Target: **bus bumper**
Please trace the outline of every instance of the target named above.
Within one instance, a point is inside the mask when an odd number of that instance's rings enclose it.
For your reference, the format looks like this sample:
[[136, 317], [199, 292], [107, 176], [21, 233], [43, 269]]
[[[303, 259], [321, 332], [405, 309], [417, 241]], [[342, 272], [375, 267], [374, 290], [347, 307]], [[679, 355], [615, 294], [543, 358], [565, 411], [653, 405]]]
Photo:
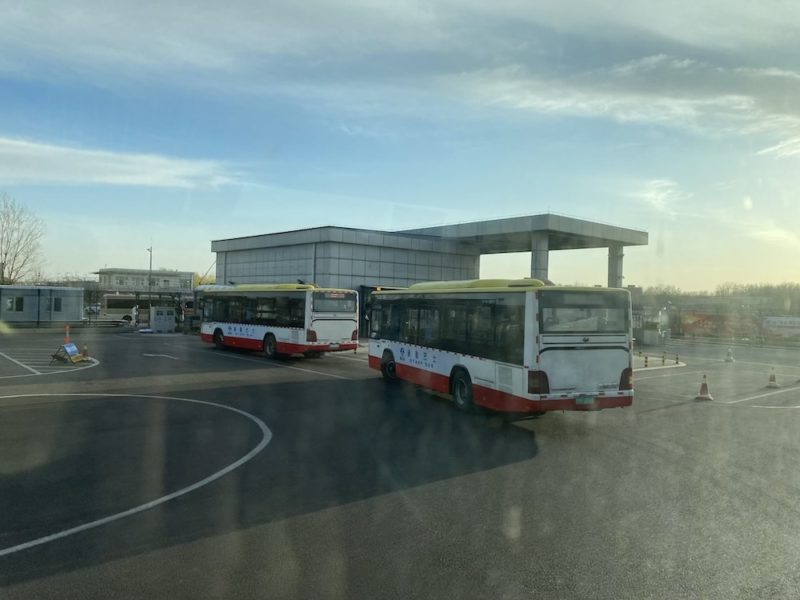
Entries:
[[633, 401], [633, 392], [627, 391], [623, 394], [607, 394], [592, 396], [588, 398], [569, 396], [549, 397], [528, 399], [488, 388], [474, 385], [473, 390], [475, 403], [492, 410], [503, 412], [528, 413], [536, 413], [560, 410], [575, 411], [595, 411], [610, 408], [618, 408], [631, 406]]

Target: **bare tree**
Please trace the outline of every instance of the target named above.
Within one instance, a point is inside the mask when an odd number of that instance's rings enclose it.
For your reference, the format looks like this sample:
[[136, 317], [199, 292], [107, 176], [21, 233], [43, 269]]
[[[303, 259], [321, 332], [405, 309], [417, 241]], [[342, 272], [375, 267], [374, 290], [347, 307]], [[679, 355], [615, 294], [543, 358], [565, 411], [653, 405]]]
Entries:
[[0, 191], [0, 284], [13, 284], [24, 278], [37, 268], [41, 238], [44, 234], [44, 225], [42, 220], [12, 197], [6, 193]]

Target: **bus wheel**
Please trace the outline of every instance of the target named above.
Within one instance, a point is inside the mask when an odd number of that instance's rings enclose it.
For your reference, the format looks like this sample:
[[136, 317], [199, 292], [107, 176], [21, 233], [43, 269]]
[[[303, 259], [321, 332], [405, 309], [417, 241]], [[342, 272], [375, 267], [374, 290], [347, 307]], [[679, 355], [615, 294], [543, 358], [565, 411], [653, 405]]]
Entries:
[[267, 358], [271, 359], [275, 359], [279, 358], [279, 354], [277, 350], [277, 343], [275, 337], [271, 334], [267, 334], [264, 340], [264, 353]]
[[454, 403], [457, 408], [465, 412], [473, 412], [474, 408], [472, 387], [471, 378], [465, 370], [457, 369], [451, 377], [451, 390]]
[[224, 335], [220, 329], [216, 329], [213, 335], [213, 342], [217, 349], [224, 349]]
[[383, 354], [380, 369], [384, 379], [390, 382], [397, 382], [398, 378], [396, 372], [396, 364], [392, 352], [388, 351]]

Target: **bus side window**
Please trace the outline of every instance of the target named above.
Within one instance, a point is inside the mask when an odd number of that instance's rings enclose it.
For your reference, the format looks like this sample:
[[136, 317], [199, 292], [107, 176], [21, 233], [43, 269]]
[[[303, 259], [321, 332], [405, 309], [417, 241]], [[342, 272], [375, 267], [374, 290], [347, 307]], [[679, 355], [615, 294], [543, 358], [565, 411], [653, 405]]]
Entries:
[[469, 322], [468, 339], [469, 353], [478, 356], [486, 356], [491, 353], [491, 349], [493, 345], [492, 318], [492, 311], [493, 307], [489, 305], [472, 305]]
[[305, 302], [303, 298], [291, 298], [289, 301], [289, 327], [297, 328], [301, 328], [305, 327]]
[[420, 309], [419, 314], [419, 331], [418, 344], [435, 348], [439, 343], [439, 311], [438, 307]]
[[381, 310], [381, 334], [384, 339], [393, 340], [399, 340], [402, 321], [404, 312], [403, 307], [391, 304], [384, 304]]
[[278, 326], [287, 327], [289, 326], [289, 299], [286, 297], [277, 297], [275, 300], [276, 316], [276, 320], [275, 324]]
[[418, 320], [419, 310], [416, 308], [409, 308], [407, 311], [406, 318], [404, 319], [400, 337], [400, 341], [413, 344], [417, 343]]
[[381, 309], [380, 305], [375, 305], [372, 309], [370, 313], [369, 323], [370, 327], [370, 338], [376, 339], [381, 337], [382, 319], [383, 312]]
[[454, 302], [449, 304], [445, 304], [441, 307], [440, 318], [440, 323], [441, 349], [453, 352], [465, 352], [467, 349], [467, 333], [466, 329], [467, 319], [467, 312], [464, 303]]
[[276, 321], [275, 298], [259, 298], [257, 301], [255, 321], [257, 324], [264, 325], [275, 325]]

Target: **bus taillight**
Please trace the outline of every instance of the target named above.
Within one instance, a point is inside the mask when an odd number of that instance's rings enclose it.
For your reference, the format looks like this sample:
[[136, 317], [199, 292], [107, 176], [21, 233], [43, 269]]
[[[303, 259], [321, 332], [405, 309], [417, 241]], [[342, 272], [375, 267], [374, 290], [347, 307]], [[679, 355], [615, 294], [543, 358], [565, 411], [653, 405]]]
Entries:
[[627, 368], [623, 370], [620, 380], [619, 390], [633, 390], [633, 372], [631, 368]]
[[316, 332], [312, 329], [307, 329], [307, 341], [310, 342], [317, 342], [318, 340]]
[[549, 381], [547, 375], [544, 371], [528, 371], [528, 394], [546, 394], [550, 392], [549, 385]]
[[351, 340], [354, 341], [358, 340], [358, 330], [356, 329], [355, 331], [354, 329], [351, 335]]

